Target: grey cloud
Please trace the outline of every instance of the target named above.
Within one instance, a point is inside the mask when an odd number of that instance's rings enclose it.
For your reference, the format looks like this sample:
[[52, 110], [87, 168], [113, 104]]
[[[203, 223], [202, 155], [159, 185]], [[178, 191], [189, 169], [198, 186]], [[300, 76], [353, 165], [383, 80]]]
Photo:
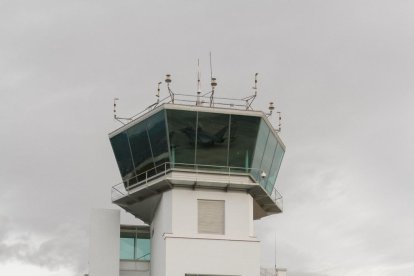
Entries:
[[[80, 274], [88, 270], [81, 260], [87, 257], [85, 253], [87, 248], [87, 233], [78, 226], [69, 224], [63, 224], [58, 226], [56, 230], [49, 234], [48, 238], [44, 240], [39, 237], [32, 237], [30, 232], [25, 232], [12, 226], [9, 220], [3, 217], [1, 219], [3, 231], [7, 233], [0, 234], [0, 263], [12, 260], [17, 260], [47, 268], [51, 270], [57, 270], [61, 268], [66, 268]], [[8, 232], [4, 231], [8, 227]]]
[[[170, 3], [125, 1], [115, 3], [108, 1], [0, 1], [0, 136], [2, 142], [0, 160], [0, 257], [3, 261], [14, 258], [56, 269], [65, 262], [79, 272], [87, 265], [85, 253], [89, 209], [95, 207], [111, 208], [109, 187], [121, 181], [106, 134], [118, 125], [112, 121], [112, 97], [120, 97], [119, 112], [128, 116], [152, 103], [156, 84], [167, 73], [172, 73], [174, 90], [189, 94], [195, 91], [195, 66], [197, 58], [201, 59], [203, 89], [207, 89], [208, 69], [208, 52], [212, 50], [214, 73], [220, 82], [216, 94], [230, 96], [249, 95], [253, 73], [259, 72], [259, 95], [254, 107], [266, 108], [268, 101], [274, 100], [283, 117], [282, 136], [288, 148], [276, 185], [284, 196], [285, 213], [256, 222], [257, 234], [263, 241], [263, 262], [272, 264], [274, 231], [278, 238], [278, 265], [289, 268], [289, 275], [388, 275], [412, 275], [414, 270], [410, 258], [414, 246], [412, 210], [414, 147], [414, 133], [411, 125], [414, 82], [411, 75], [414, 70], [413, 5], [410, 1], [263, 1], [259, 3], [244, 1], [175, 1]], [[41, 244], [33, 244], [25, 231], [45, 238]], [[19, 237], [13, 245], [6, 242], [16, 232]]]

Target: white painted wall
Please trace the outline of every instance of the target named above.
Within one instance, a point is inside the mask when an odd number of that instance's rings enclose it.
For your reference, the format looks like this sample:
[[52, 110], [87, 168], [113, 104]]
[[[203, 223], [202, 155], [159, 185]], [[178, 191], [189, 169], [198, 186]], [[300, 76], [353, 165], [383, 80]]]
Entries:
[[231, 191], [227, 192], [218, 190], [196, 190], [176, 188], [172, 190], [173, 195], [172, 210], [172, 231], [175, 235], [200, 236], [198, 233], [198, 209], [197, 200], [199, 199], [218, 200], [225, 200], [225, 233], [224, 237], [234, 238], [232, 239], [253, 237], [253, 200], [251, 196], [245, 192]]
[[[151, 227], [154, 231], [152, 241], [151, 275], [162, 276], [183, 276], [187, 273], [200, 274], [254, 276], [260, 276], [260, 258], [259, 241], [254, 237], [253, 228], [253, 204], [251, 196], [245, 192], [209, 190], [197, 190], [175, 188], [164, 194]], [[225, 200], [225, 235], [198, 234], [197, 224], [198, 220], [198, 208], [197, 199]]]
[[165, 268], [166, 250], [166, 246], [164, 238], [164, 233], [171, 233], [172, 229], [172, 189], [163, 193], [162, 198], [157, 209], [152, 223], [150, 228], [151, 238], [151, 275], [161, 276], [162, 275], [166, 275]]
[[119, 258], [120, 236], [120, 210], [100, 209], [94, 209], [91, 211], [90, 224], [90, 235], [89, 258], [89, 276], [119, 276], [119, 264], [120, 256]]
[[146, 261], [121, 261], [120, 264], [120, 276], [150, 276], [150, 262]]
[[196, 274], [221, 275], [260, 276], [260, 244], [257, 240], [252, 242], [202, 239], [167, 238], [167, 257], [166, 267], [167, 275], [176, 276], [183, 276], [187, 273]]

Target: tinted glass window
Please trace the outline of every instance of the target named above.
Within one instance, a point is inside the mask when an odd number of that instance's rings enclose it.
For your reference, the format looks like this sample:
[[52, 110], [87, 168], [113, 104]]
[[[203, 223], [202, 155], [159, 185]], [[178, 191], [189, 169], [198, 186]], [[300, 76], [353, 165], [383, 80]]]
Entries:
[[115, 136], [110, 139], [111, 144], [117, 163], [122, 177], [125, 179], [132, 177], [134, 168], [131, 156], [130, 148], [129, 146], [127, 134], [124, 132], [121, 133]]
[[133, 126], [129, 129], [127, 131], [131, 148], [132, 155], [132, 159], [135, 166], [135, 170], [138, 177], [138, 181], [145, 179], [145, 174], [141, 174], [154, 167], [154, 165], [151, 152], [151, 148], [149, 143], [148, 136], [146, 129], [146, 120]]
[[265, 172], [266, 176], [265, 178], [260, 178], [260, 183], [264, 189], [266, 186], [266, 184], [270, 174], [270, 170], [274, 156], [275, 151], [276, 149], [277, 141], [275, 137], [272, 133], [270, 133], [267, 142], [263, 157], [262, 163], [261, 166], [261, 170]]
[[[153, 157], [154, 162], [157, 166], [167, 162], [169, 158], [167, 137], [166, 135], [165, 116], [165, 112], [161, 111], [151, 117], [147, 119], [147, 127], [149, 139], [151, 146]], [[155, 168], [157, 172], [163, 171], [163, 166]]]
[[262, 160], [266, 145], [269, 134], [269, 129], [266, 123], [261, 119], [256, 145], [252, 166], [253, 170], [252, 171], [252, 176], [257, 180], [259, 180], [260, 175], [261, 171], [260, 172]]
[[269, 176], [266, 185], [266, 190], [267, 190], [269, 194], [271, 193], [275, 184], [276, 180], [280, 167], [283, 158], [284, 152], [284, 151], [281, 145], [278, 143], [275, 154], [273, 159], [272, 166], [270, 170]]
[[[227, 165], [229, 122], [229, 115], [223, 114], [199, 112], [198, 115], [197, 126], [197, 137], [196, 164], [201, 165], [208, 165], [221, 166], [225, 167]], [[217, 169], [226, 169], [224, 168], [214, 168]]]
[[120, 243], [120, 260], [150, 260], [150, 241], [149, 237], [145, 234], [139, 233], [139, 231], [135, 232], [130, 230], [126, 233], [121, 232]]
[[[230, 167], [245, 168], [251, 168], [256, 141], [258, 131], [260, 123], [260, 117], [252, 117], [236, 115], [231, 115], [231, 119], [229, 153], [229, 161], [228, 163]], [[234, 170], [235, 168], [231, 169]]]
[[133, 260], [134, 258], [134, 248], [135, 243], [134, 238], [130, 238], [122, 237], [120, 239], [120, 259], [125, 260]]
[[195, 153], [196, 131], [196, 112], [176, 110], [167, 110], [167, 119], [169, 135], [170, 145], [170, 153], [171, 151], [170, 161], [175, 164], [179, 163], [194, 164], [195, 162]]
[[135, 259], [140, 260], [150, 260], [150, 239], [146, 239], [138, 238], [136, 239], [135, 252]]

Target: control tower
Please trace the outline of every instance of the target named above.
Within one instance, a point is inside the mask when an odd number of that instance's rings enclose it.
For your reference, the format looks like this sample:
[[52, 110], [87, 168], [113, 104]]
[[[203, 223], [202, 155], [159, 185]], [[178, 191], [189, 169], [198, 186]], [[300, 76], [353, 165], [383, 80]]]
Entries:
[[237, 104], [225, 98], [221, 104], [219, 98], [204, 100], [200, 96], [193, 99], [176, 94], [171, 96], [164, 103], [160, 102], [135, 117], [126, 124], [108, 135], [123, 181], [112, 188], [112, 202], [149, 225], [151, 253], [150, 264], [151, 275], [160, 276], [223, 276], [260, 276], [260, 244], [254, 233], [253, 221], [263, 217], [282, 212], [282, 197], [275, 188], [275, 183], [286, 147], [278, 136], [278, 132], [272, 125], [264, 112], [251, 109], [249, 105]]

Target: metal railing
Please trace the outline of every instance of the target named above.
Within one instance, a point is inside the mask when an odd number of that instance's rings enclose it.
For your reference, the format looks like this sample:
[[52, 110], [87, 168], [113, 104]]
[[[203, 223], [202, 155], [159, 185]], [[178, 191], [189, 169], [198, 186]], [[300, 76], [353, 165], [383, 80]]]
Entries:
[[151, 105], [146, 108], [140, 112], [134, 115], [129, 118], [123, 118], [129, 120], [133, 120], [150, 111], [163, 104], [168, 103], [186, 105], [191, 105], [207, 107], [216, 107], [229, 108], [243, 110], [254, 110], [251, 106], [251, 97], [241, 98], [214, 97], [214, 101], [210, 104], [211, 99], [209, 95], [211, 93], [207, 93], [203, 95], [196, 95], [175, 93], [173, 99], [171, 96], [167, 96]]
[[277, 188], [273, 188], [273, 190], [270, 197], [271, 197], [271, 198], [276, 205], [282, 210], [283, 210], [283, 196], [275, 189]]
[[[193, 175], [186, 176], [186, 180], [189, 180], [197, 182], [198, 180], [207, 181], [216, 181], [232, 183], [234, 181], [233, 176], [247, 176], [254, 180], [255, 182], [260, 183], [261, 174], [261, 170], [256, 168], [251, 168], [227, 166], [205, 165], [198, 164], [178, 163], [166, 162], [130, 178], [126, 179], [122, 182], [117, 184], [112, 187], [111, 197], [113, 201], [126, 196], [129, 196], [129, 191], [133, 189], [149, 183], [153, 180], [166, 175], [171, 172], [187, 172]], [[270, 194], [266, 191], [271, 199], [281, 208], [283, 207], [283, 197], [274, 187]], [[208, 174], [215, 175], [209, 179]], [[252, 183], [246, 180], [245, 184], [250, 184]], [[217, 177], [222, 175], [222, 178]]]

